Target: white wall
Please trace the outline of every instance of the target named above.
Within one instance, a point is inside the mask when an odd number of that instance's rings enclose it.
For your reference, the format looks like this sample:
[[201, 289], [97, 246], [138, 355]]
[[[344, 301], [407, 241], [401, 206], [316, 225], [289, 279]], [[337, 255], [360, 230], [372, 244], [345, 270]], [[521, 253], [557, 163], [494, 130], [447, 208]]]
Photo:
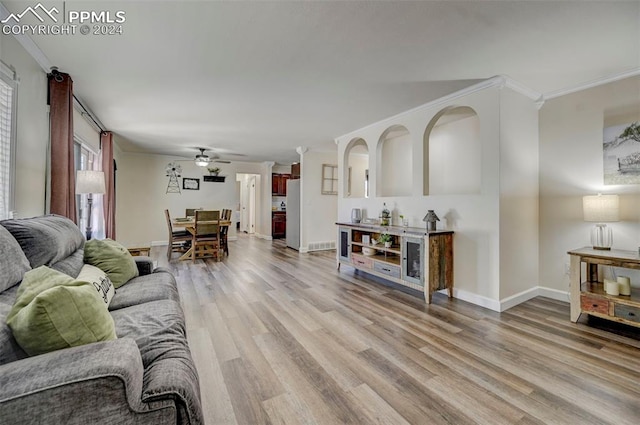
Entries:
[[356, 153], [352, 150], [349, 156], [349, 161], [348, 165], [351, 169], [351, 187], [350, 198], [365, 198], [365, 185], [366, 171], [369, 167], [369, 158], [368, 153]]
[[[531, 100], [511, 90], [501, 90], [500, 115], [500, 289], [500, 300], [529, 291], [536, 291], [538, 284], [538, 204], [539, 186], [538, 177], [539, 169], [538, 152], [539, 148], [538, 123], [538, 109]], [[530, 294], [536, 295], [537, 291]]]
[[412, 135], [408, 134], [404, 134], [397, 137], [388, 138], [381, 142], [382, 144], [381, 155], [379, 159], [381, 165], [378, 196], [410, 196], [412, 192]]
[[[203, 176], [208, 174], [206, 169], [196, 166], [190, 161], [180, 162], [183, 170], [180, 180], [181, 193], [166, 193], [169, 178], [165, 173], [165, 166], [175, 158], [169, 156], [129, 153], [120, 153], [116, 161], [118, 167], [117, 176], [116, 231], [118, 240], [127, 246], [144, 245], [166, 241], [168, 231], [163, 211], [168, 208], [172, 217], [184, 216], [186, 208], [224, 209], [236, 210], [239, 200], [236, 184], [236, 173], [244, 173], [263, 174], [264, 164], [254, 163], [234, 162], [230, 164], [218, 164], [221, 169], [220, 174], [227, 176], [224, 183], [204, 182]], [[200, 190], [182, 190], [182, 177], [195, 178], [200, 179]], [[263, 179], [257, 180], [257, 211], [263, 211], [265, 203], [261, 196]], [[264, 234], [264, 214], [256, 214], [256, 232]], [[235, 224], [230, 229], [230, 238], [235, 237]]]
[[45, 201], [47, 150], [49, 135], [49, 122], [47, 100], [47, 80], [46, 75], [42, 69], [12, 36], [0, 35], [0, 59], [7, 64], [14, 67], [20, 80], [18, 88], [17, 115], [16, 162], [16, 192], [14, 209], [18, 217], [29, 217], [44, 214], [46, 210]]
[[[611, 124], [634, 121], [640, 121], [640, 76], [627, 79], [545, 101], [540, 113], [540, 227], [539, 272], [541, 285], [563, 291], [568, 291], [569, 280], [565, 273], [565, 266], [569, 261], [566, 251], [589, 245], [589, 233], [593, 223], [584, 222], [582, 214], [582, 196], [600, 193], [620, 194], [621, 222], [609, 224], [614, 230], [614, 248], [637, 251], [640, 241], [640, 185], [604, 186], [603, 181], [603, 129], [606, 121]], [[640, 275], [633, 279], [635, 287], [640, 284]]]
[[479, 140], [480, 124], [479, 118], [476, 115], [450, 122], [443, 125], [436, 125], [429, 134], [429, 158], [428, 169], [429, 181], [428, 194], [433, 195], [460, 194], [470, 194], [479, 193], [481, 177], [481, 141]]
[[335, 241], [337, 236], [335, 224], [337, 218], [338, 200], [336, 195], [321, 195], [322, 164], [337, 164], [337, 152], [320, 152], [308, 151], [301, 155], [301, 227], [300, 252], [307, 252], [310, 243]]
[[[392, 125], [402, 125], [408, 130], [411, 141], [412, 155], [410, 159], [412, 174], [411, 196], [397, 197], [345, 198], [342, 184], [338, 196], [338, 220], [349, 222], [351, 208], [363, 208], [363, 217], [378, 217], [384, 201], [392, 211], [394, 223], [398, 223], [398, 215], [402, 214], [409, 219], [409, 225], [424, 228], [422, 220], [428, 209], [434, 209], [441, 219], [437, 227], [454, 230], [454, 269], [456, 297], [470, 300], [478, 304], [498, 309], [500, 277], [499, 261], [500, 257], [499, 223], [500, 211], [499, 201], [500, 105], [500, 90], [495, 86], [457, 99], [423, 107], [380, 122], [338, 138], [339, 174], [344, 179], [347, 163], [344, 153], [347, 143], [360, 136], [369, 146], [370, 164], [378, 164], [376, 144], [383, 132]], [[468, 106], [475, 110], [480, 120], [481, 164], [482, 164], [480, 193], [472, 195], [443, 195], [423, 196], [423, 177], [424, 133], [431, 120], [443, 109], [455, 106]], [[373, 166], [370, 170], [371, 194], [377, 193], [377, 169]]]

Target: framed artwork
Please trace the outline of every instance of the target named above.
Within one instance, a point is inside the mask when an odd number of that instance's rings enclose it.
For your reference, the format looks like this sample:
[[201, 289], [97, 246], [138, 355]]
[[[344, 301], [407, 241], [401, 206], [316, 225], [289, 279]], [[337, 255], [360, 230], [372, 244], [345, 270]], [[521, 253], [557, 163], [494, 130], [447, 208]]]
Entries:
[[640, 125], [637, 121], [633, 123], [613, 126], [604, 128], [603, 136], [604, 184], [609, 185], [640, 184]]
[[186, 190], [199, 190], [199, 187], [200, 179], [194, 178], [183, 178], [183, 189]]

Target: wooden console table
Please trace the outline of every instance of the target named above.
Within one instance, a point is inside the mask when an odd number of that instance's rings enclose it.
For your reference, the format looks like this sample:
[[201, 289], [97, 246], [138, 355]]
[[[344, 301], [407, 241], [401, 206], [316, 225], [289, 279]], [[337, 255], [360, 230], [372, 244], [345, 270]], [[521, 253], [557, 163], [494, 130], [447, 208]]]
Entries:
[[[609, 266], [640, 270], [640, 256], [637, 251], [613, 250], [608, 251], [602, 250], [594, 250], [591, 246], [569, 251], [570, 259], [570, 314], [572, 322], [576, 322], [582, 312], [602, 318], [623, 323], [634, 326], [640, 327], [640, 289], [632, 288], [630, 296], [615, 296], [606, 294], [603, 287], [603, 283], [598, 280], [598, 266]], [[586, 278], [583, 282], [581, 270], [581, 263], [586, 263]]]
[[[337, 266], [344, 264], [384, 279], [423, 292], [426, 303], [431, 303], [432, 293], [438, 290], [447, 289], [449, 297], [453, 297], [453, 231], [440, 230], [436, 231], [427, 231], [423, 228], [417, 228], [347, 223], [336, 223], [338, 227], [338, 239]], [[372, 243], [385, 233], [391, 236], [391, 245], [387, 247], [382, 243]]]

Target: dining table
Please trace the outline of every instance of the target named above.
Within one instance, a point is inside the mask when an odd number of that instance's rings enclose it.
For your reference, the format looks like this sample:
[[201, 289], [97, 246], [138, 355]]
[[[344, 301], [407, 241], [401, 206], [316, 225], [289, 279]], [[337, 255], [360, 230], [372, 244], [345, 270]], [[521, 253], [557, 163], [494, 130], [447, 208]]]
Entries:
[[[174, 228], [177, 227], [185, 228], [185, 230], [195, 236], [195, 217], [177, 217], [172, 220], [172, 225]], [[232, 220], [214, 220], [212, 221], [200, 221], [200, 223], [207, 224], [214, 224], [219, 223], [219, 227], [228, 227], [232, 225]], [[191, 259], [193, 252], [193, 243], [189, 248], [178, 260], [184, 260]]]

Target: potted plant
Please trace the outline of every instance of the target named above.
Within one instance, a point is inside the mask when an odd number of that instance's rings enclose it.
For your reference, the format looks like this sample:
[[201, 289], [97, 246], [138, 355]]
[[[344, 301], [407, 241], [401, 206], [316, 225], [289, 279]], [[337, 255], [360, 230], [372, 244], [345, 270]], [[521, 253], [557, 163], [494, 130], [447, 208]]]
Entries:
[[218, 176], [219, 172], [220, 172], [220, 168], [218, 167], [211, 167], [206, 169], [209, 171], [210, 175], [214, 176]]
[[385, 247], [388, 248], [392, 246], [393, 239], [391, 235], [387, 233], [382, 233], [384, 234], [381, 234], [378, 240], [378, 242], [384, 243]]

